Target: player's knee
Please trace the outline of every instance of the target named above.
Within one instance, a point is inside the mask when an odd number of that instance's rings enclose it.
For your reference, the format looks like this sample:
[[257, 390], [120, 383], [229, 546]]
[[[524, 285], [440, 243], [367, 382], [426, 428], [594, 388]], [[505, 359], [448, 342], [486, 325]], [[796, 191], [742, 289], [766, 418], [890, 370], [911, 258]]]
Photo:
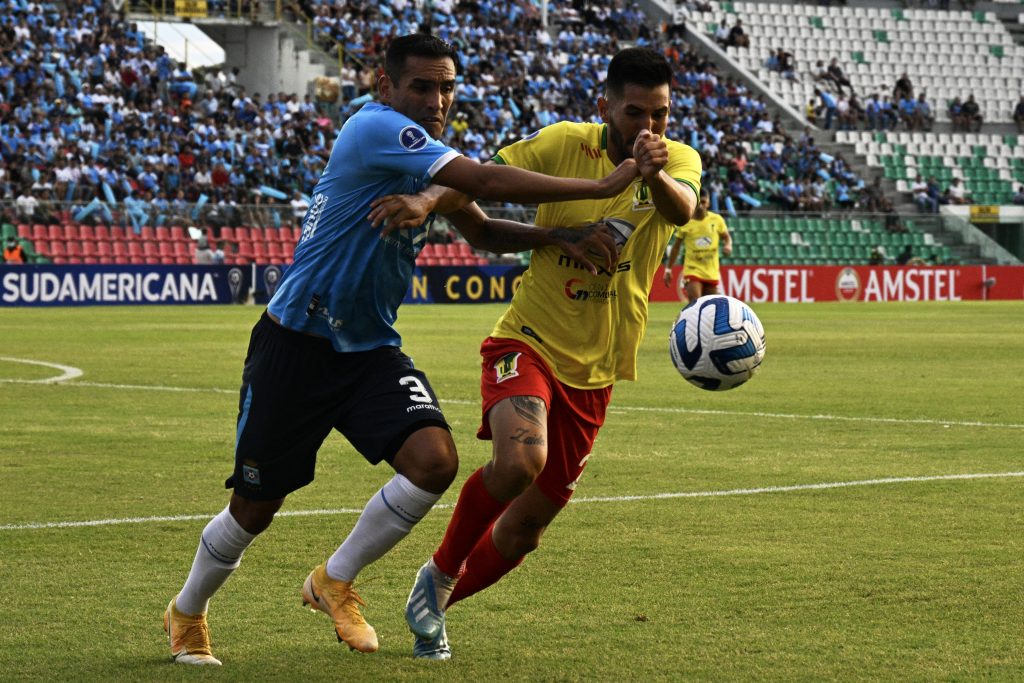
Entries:
[[408, 439], [391, 461], [393, 468], [417, 487], [435, 493], [443, 493], [450, 485], [458, 472], [458, 455], [453, 441], [447, 430], [432, 428], [417, 431]]
[[543, 450], [534, 448], [508, 449], [496, 452], [490, 468], [493, 474], [490, 478], [494, 484], [492, 492], [497, 494], [502, 499], [506, 500], [516, 496], [523, 492], [535, 481], [542, 471], [546, 460], [546, 455]]
[[251, 534], [257, 535], [266, 530], [272, 522], [276, 513], [283, 503], [284, 498], [267, 501], [252, 500], [233, 493], [229, 508], [232, 516], [242, 529]]

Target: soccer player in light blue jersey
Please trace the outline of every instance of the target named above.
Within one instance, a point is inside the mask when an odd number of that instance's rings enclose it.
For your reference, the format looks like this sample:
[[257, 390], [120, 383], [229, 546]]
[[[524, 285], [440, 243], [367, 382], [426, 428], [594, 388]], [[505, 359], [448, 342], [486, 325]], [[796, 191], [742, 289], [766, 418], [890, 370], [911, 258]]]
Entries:
[[[174, 662], [220, 665], [212, 653], [206, 617], [209, 600], [239, 565], [244, 550], [269, 526], [287, 495], [313, 481], [316, 453], [333, 428], [339, 431], [373, 465], [385, 460], [396, 473], [368, 502], [352, 531], [333, 555], [309, 574], [301, 590], [304, 602], [331, 616], [338, 639], [361, 653], [378, 650], [377, 634], [360, 613], [363, 602], [351, 586], [360, 570], [390, 550], [425, 516], [454, 479], [459, 461], [449, 428], [428, 379], [400, 349], [401, 339], [393, 326], [426, 233], [424, 225], [381, 233], [370, 225], [371, 202], [384, 195], [413, 194], [430, 184], [442, 185], [479, 198], [526, 203], [610, 197], [621, 193], [636, 177], [636, 163], [629, 159], [601, 181], [551, 177], [508, 166], [482, 166], [439, 141], [455, 94], [458, 56], [448, 44], [432, 36], [417, 34], [392, 40], [378, 85], [382, 102], [367, 104], [344, 125], [312, 197], [294, 259], [263, 316], [253, 329], [242, 375], [233, 473], [225, 485], [233, 490], [228, 506], [204, 528], [190, 573], [181, 591], [169, 602], [164, 619]], [[518, 223], [487, 220], [465, 235], [474, 246], [500, 252], [555, 244], [578, 262], [614, 258], [614, 240], [602, 230], [526, 230]]]

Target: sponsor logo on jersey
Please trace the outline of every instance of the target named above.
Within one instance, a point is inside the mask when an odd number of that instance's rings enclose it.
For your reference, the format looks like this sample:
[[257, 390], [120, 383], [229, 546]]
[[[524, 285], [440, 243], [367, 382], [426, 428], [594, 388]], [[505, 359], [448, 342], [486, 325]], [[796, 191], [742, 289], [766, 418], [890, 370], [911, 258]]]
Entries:
[[576, 278], [573, 278], [565, 282], [564, 291], [565, 295], [570, 299], [576, 301], [592, 301], [598, 303], [606, 303], [613, 299], [617, 298], [617, 290], [606, 287], [597, 284], [593, 284], [588, 287], [584, 286], [584, 281]]
[[[609, 271], [601, 265], [596, 265], [599, 275], [603, 275], [611, 277], [614, 273], [631, 271], [631, 261], [626, 260], [620, 261], [615, 265], [614, 271]], [[560, 255], [558, 259], [558, 265], [564, 267], [569, 267], [575, 270], [585, 270], [585, 266], [568, 256], [564, 255]]]
[[402, 147], [409, 151], [417, 151], [423, 149], [427, 143], [427, 136], [425, 132], [416, 126], [406, 126], [399, 132], [399, 142]]
[[522, 354], [518, 352], [512, 352], [503, 356], [495, 363], [494, 368], [496, 375], [496, 383], [500, 383], [509, 379], [520, 376], [517, 368], [519, 356]]

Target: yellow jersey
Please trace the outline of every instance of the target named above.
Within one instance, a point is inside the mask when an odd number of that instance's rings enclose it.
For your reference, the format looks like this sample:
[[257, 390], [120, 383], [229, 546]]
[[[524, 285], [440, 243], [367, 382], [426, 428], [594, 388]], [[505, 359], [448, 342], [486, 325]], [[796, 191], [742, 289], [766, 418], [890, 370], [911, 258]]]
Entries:
[[675, 228], [675, 239], [682, 239], [685, 252], [682, 274], [702, 280], [716, 281], [720, 279], [719, 260], [719, 241], [728, 232], [724, 217], [708, 210], [702, 219], [691, 219], [686, 225]]
[[[606, 199], [547, 203], [539, 206], [534, 220], [537, 226], [571, 228], [609, 218], [624, 220], [636, 228], [625, 242], [612, 273], [601, 268], [595, 276], [554, 246], [537, 248], [508, 309], [498, 321], [490, 336], [516, 339], [530, 345], [544, 358], [560, 381], [575, 388], [596, 389], [636, 377], [636, 355], [647, 325], [649, 289], [673, 231], [673, 225], [657, 212], [647, 184], [640, 177], [620, 195]], [[554, 176], [601, 179], [615, 169], [607, 154], [607, 128], [605, 124], [562, 122], [547, 127], [499, 151], [493, 161]], [[669, 159], [663, 170], [671, 177], [691, 187], [699, 197], [701, 162], [698, 153], [690, 147], [667, 139]]]

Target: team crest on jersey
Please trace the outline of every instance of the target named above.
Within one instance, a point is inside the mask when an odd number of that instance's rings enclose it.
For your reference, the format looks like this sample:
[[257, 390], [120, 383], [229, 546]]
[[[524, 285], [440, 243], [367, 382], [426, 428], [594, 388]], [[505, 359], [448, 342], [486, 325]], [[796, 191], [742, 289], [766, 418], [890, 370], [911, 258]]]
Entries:
[[634, 184], [632, 211], [646, 211], [654, 209], [654, 205], [652, 195], [650, 189], [645, 182], [642, 180]]
[[496, 373], [496, 382], [500, 383], [506, 380], [519, 376], [517, 368], [518, 364], [518, 359], [522, 353], [514, 352], [505, 355], [500, 358], [494, 366]]
[[705, 236], [700, 236], [695, 242], [695, 247], [706, 248], [712, 246], [712, 241], [711, 237]]
[[423, 149], [427, 143], [427, 136], [421, 129], [415, 126], [407, 126], [399, 132], [399, 142], [402, 147], [409, 151], [417, 151]]

